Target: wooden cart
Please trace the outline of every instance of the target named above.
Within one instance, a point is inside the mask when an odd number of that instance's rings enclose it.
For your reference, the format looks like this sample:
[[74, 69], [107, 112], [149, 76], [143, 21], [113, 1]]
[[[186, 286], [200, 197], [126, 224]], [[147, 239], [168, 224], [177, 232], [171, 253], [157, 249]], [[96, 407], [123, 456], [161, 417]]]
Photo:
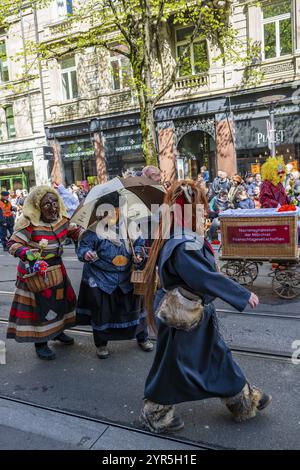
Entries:
[[273, 269], [269, 274], [272, 278], [272, 291], [282, 298], [291, 299], [300, 295], [300, 265], [298, 241], [298, 229], [299, 211], [287, 212], [278, 212], [274, 209], [230, 210], [220, 215], [222, 244], [220, 259], [226, 261], [221, 270], [225, 274], [242, 285], [251, 287], [259, 272], [259, 266], [266, 262], [272, 263]]

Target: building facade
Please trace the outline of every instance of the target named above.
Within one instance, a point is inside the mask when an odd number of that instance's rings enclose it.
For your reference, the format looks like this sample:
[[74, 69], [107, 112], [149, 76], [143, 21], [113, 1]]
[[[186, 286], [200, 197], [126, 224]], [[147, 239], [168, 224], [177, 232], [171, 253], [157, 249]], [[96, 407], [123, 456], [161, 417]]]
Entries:
[[[261, 61], [252, 65], [263, 73], [262, 78], [256, 86], [243, 85], [247, 71], [239, 64], [224, 64], [217, 59], [218, 51], [207, 41], [195, 41], [190, 47], [188, 59], [180, 69], [174, 86], [161, 100], [155, 111], [155, 117], [160, 166], [165, 180], [174, 174], [180, 177], [195, 177], [202, 165], [207, 165], [212, 179], [220, 169], [231, 175], [235, 173], [259, 172], [260, 166], [270, 153], [270, 138], [276, 139], [276, 151], [284, 156], [286, 162], [292, 162], [297, 167], [300, 156], [299, 114], [300, 76], [300, 0], [261, 1], [260, 6], [251, 1], [237, 1], [233, 1], [232, 22], [237, 29], [240, 41], [245, 44], [249, 39], [261, 47]], [[129, 68], [124, 57], [111, 54], [103, 49], [91, 47], [79, 53], [44, 62], [36, 89], [34, 112], [35, 126], [30, 134], [28, 113], [25, 125], [20, 127], [29, 140], [21, 139], [22, 145], [34, 143], [36, 151], [32, 167], [43, 169], [37, 173], [69, 185], [74, 182], [87, 187], [120, 174], [129, 168], [140, 169], [145, 165], [142, 149], [137, 101], [128, 83]], [[38, 32], [38, 39], [46, 44], [59, 41], [74, 31], [68, 19], [73, 7], [71, 0], [54, 0], [48, 7], [37, 12], [35, 26]], [[166, 60], [172, 62], [181, 54], [190, 37], [191, 27], [176, 27], [166, 24], [160, 40], [165, 42]], [[275, 104], [275, 130], [270, 129], [270, 101]], [[7, 108], [5, 118], [8, 123], [11, 109]], [[39, 138], [31, 138], [39, 130]], [[8, 140], [0, 142], [7, 147]], [[46, 139], [44, 138], [42, 121], [44, 125]]]
[[47, 164], [44, 158], [46, 143], [44, 124], [45, 116], [39, 78], [39, 69], [35, 60], [26, 53], [24, 45], [29, 41], [36, 41], [37, 35], [33, 12], [27, 9], [23, 9], [17, 18], [10, 18], [8, 27], [0, 29], [0, 188], [14, 190], [20, 188], [28, 190], [35, 185], [48, 182], [49, 178]]

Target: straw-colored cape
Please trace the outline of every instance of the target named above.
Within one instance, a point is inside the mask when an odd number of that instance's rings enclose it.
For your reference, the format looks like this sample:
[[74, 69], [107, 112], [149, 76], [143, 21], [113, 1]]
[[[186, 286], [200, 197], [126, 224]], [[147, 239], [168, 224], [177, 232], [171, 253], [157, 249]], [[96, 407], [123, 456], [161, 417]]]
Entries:
[[42, 199], [47, 193], [51, 193], [55, 195], [58, 199], [59, 205], [59, 218], [68, 218], [66, 209], [62, 200], [56, 190], [47, 185], [41, 185], [34, 188], [29, 194], [25, 201], [23, 208], [22, 214], [15, 224], [15, 232], [23, 229], [30, 225], [36, 226], [40, 225], [41, 215], [40, 204]]

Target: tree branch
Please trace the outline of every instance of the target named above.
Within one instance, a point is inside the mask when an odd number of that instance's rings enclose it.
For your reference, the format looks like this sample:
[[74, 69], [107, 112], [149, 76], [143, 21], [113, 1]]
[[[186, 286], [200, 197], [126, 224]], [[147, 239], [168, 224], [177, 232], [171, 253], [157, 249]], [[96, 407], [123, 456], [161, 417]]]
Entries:
[[189, 41], [184, 50], [182, 55], [177, 62], [170, 76], [169, 81], [167, 85], [163, 86], [154, 99], [154, 105], [156, 105], [163, 96], [171, 89], [174, 84], [176, 80], [177, 74], [181, 65], [182, 65], [183, 61], [186, 57], [189, 50], [196, 37], [199, 35], [201, 27], [202, 16], [199, 13], [199, 16], [193, 32]]
[[115, 21], [116, 26], [117, 26], [130, 46], [134, 45], [133, 44], [130, 36], [126, 30], [122, 25], [120, 21], [118, 20], [119, 16], [116, 8], [114, 4], [114, 0], [108, 0], [108, 3], [113, 13]]
[[162, 18], [164, 13], [165, 5], [165, 0], [160, 0], [160, 3], [158, 11], [157, 20], [155, 25], [153, 29], [153, 36], [152, 45], [153, 49], [156, 45], [156, 42], [159, 35]]

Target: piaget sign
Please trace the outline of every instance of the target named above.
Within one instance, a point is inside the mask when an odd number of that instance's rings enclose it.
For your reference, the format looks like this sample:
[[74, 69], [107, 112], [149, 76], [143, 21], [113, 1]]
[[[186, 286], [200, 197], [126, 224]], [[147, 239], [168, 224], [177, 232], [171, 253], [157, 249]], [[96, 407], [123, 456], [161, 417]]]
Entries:
[[4, 154], [0, 155], [0, 165], [6, 165], [10, 164], [21, 163], [20, 164], [26, 161], [28, 162], [32, 162], [33, 160], [33, 155], [32, 151], [26, 151], [28, 152], [23, 152], [12, 154]]
[[270, 135], [268, 139], [268, 133], [258, 132], [256, 133], [257, 139], [257, 144], [259, 145], [264, 144], [268, 144], [270, 138], [273, 141], [274, 138], [275, 142], [279, 144], [284, 142], [284, 130], [277, 130], [274, 132], [275, 131], [270, 131]]

